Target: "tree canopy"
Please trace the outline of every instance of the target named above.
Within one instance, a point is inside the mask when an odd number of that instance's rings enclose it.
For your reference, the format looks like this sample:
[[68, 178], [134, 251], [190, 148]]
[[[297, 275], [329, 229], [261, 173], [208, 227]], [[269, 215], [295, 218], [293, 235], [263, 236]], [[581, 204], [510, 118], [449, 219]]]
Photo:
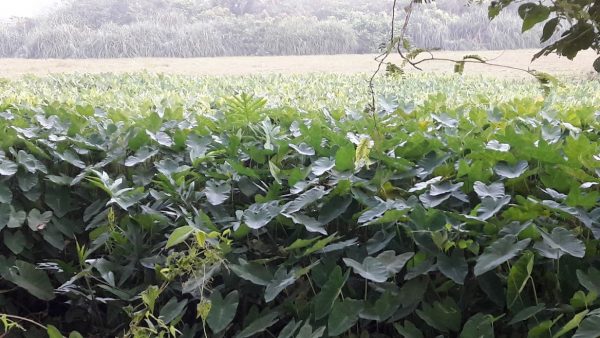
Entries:
[[[540, 51], [534, 55], [534, 59], [540, 56], [556, 53], [572, 60], [580, 51], [591, 48], [600, 54], [600, 1], [592, 0], [563, 0], [541, 1], [497, 0], [489, 3], [489, 19], [495, 19], [502, 11], [510, 6], [519, 4], [518, 13], [523, 21], [522, 28], [523, 33], [537, 25], [543, 25], [543, 32], [541, 38], [542, 43], [552, 41]], [[600, 56], [594, 63], [594, 69], [600, 73]]]

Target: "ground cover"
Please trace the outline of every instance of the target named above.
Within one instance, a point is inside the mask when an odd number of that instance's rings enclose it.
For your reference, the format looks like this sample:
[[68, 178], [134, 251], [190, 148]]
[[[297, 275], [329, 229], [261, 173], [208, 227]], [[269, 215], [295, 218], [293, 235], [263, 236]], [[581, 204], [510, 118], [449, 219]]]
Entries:
[[[123, 75], [70, 75], [41, 78], [28, 77], [0, 82], [0, 224], [0, 307], [5, 325], [22, 325], [30, 336], [45, 331], [56, 338], [76, 330], [83, 336], [286, 337], [360, 336], [450, 337], [594, 337], [600, 329], [598, 240], [600, 236], [600, 198], [599, 83], [592, 81], [568, 81], [546, 93], [533, 81], [499, 80], [454, 76], [411, 75], [377, 80], [377, 111], [364, 110], [370, 100], [365, 75], [277, 75], [215, 79], [146, 74]], [[39, 322], [43, 329], [18, 317]]]

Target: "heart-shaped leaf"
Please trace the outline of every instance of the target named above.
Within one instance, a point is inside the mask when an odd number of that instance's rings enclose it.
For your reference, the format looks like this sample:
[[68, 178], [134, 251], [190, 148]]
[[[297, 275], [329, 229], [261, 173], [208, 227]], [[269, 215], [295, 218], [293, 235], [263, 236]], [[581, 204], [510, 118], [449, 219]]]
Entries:
[[476, 192], [480, 199], [483, 199], [487, 197], [490, 197], [496, 200], [501, 199], [505, 197], [505, 189], [504, 184], [500, 182], [496, 182], [489, 185], [487, 185], [479, 181], [476, 181], [473, 186], [475, 192]]
[[349, 276], [349, 269], [346, 273], [342, 273], [341, 267], [336, 266], [331, 273], [327, 281], [321, 290], [313, 299], [315, 320], [319, 320], [329, 314], [334, 304], [334, 302], [338, 297], [341, 292], [341, 290]]
[[478, 257], [477, 262], [474, 268], [474, 272], [477, 277], [495, 268], [501, 264], [511, 259], [517, 255], [529, 245], [530, 239], [525, 239], [518, 242], [516, 237], [512, 235], [508, 235], [497, 240], [485, 249], [483, 254]]
[[214, 333], [218, 333], [224, 330], [233, 320], [236, 314], [239, 301], [239, 294], [237, 290], [231, 292], [223, 299], [219, 291], [213, 291], [210, 298], [211, 306], [209, 314], [206, 320], [208, 325]]
[[32, 209], [27, 216], [27, 220], [29, 228], [33, 231], [39, 231], [45, 229], [47, 223], [51, 220], [53, 213], [49, 211], [42, 213], [36, 209]]
[[554, 259], [558, 259], [565, 253], [575, 257], [582, 258], [585, 256], [585, 244], [580, 240], [569, 230], [562, 227], [555, 227], [550, 234], [540, 230], [543, 240], [535, 243], [534, 247], [543, 257]]
[[213, 205], [219, 205], [226, 201], [229, 197], [231, 190], [231, 185], [226, 182], [218, 182], [211, 180], [207, 182], [204, 191], [206, 195], [208, 202]]
[[496, 174], [504, 178], [512, 179], [520, 177], [527, 170], [529, 166], [527, 161], [520, 161], [515, 164], [511, 165], [505, 162], [498, 163], [494, 168]]
[[48, 301], [55, 298], [54, 291], [47, 274], [33, 265], [24, 261], [16, 260], [14, 267], [9, 268], [9, 272], [6, 278], [18, 286], [27, 290], [32, 295], [42, 300]]
[[352, 327], [357, 322], [359, 313], [363, 308], [363, 304], [362, 300], [346, 299], [343, 301], [336, 301], [333, 307], [331, 314], [328, 318], [327, 332], [329, 336], [338, 336], [342, 334]]
[[439, 270], [446, 276], [451, 279], [456, 283], [460, 285], [464, 285], [464, 280], [468, 273], [468, 265], [464, 256], [464, 253], [460, 250], [454, 249], [452, 255], [448, 256], [442, 253], [438, 254], [437, 259], [437, 265]]

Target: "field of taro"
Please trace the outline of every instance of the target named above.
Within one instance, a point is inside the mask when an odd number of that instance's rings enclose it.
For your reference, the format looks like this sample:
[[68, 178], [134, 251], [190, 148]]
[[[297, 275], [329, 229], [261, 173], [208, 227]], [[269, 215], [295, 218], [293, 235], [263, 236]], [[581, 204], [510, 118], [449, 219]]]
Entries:
[[365, 76], [311, 75], [212, 79], [143, 74], [122, 75], [78, 75], [0, 80], [0, 328], [1, 337], [292, 337], [421, 338], [560, 337], [597, 338], [600, 334], [600, 84], [596, 81], [569, 81], [544, 92], [533, 82], [425, 75], [380, 79], [376, 85], [376, 111], [365, 109], [370, 101]]

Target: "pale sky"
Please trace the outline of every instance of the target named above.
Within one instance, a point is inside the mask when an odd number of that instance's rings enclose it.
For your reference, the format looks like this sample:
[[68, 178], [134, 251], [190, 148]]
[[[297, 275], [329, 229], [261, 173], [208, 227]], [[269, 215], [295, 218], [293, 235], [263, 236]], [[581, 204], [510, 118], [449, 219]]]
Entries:
[[59, 0], [0, 0], [0, 18], [7, 18], [15, 16], [24, 17], [29, 17], [37, 15], [43, 13], [48, 10], [53, 6], [60, 2]]

